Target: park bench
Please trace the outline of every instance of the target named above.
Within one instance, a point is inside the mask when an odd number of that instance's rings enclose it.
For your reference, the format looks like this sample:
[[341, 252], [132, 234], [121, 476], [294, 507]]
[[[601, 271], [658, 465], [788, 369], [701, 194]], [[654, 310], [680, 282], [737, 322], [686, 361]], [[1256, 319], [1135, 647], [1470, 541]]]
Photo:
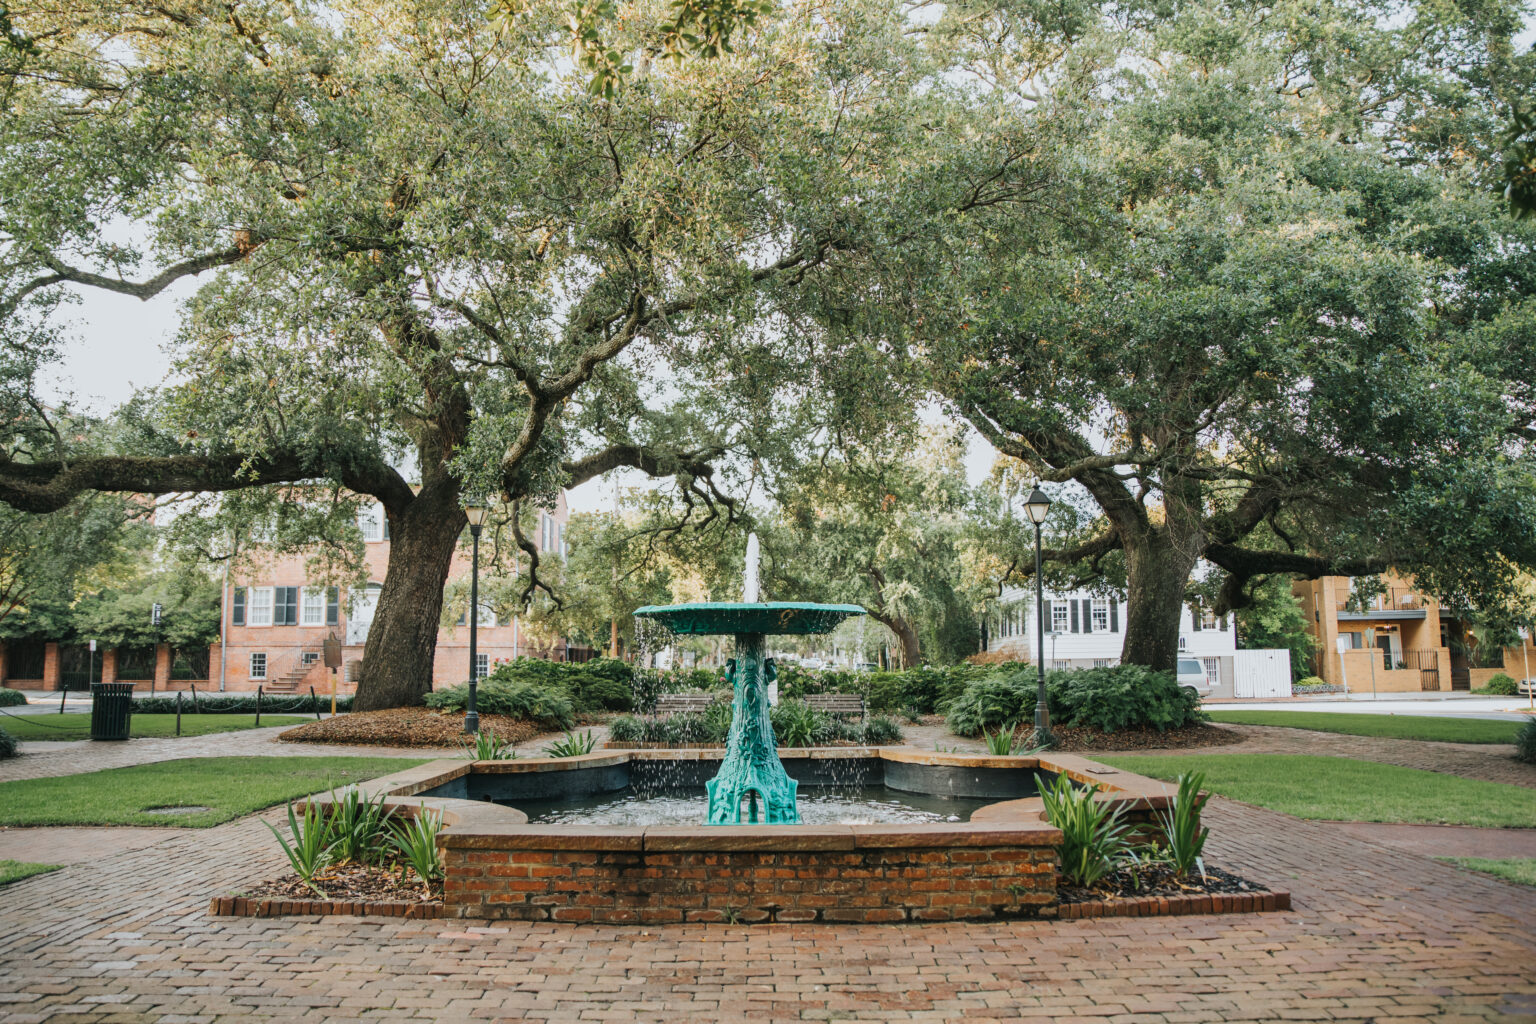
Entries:
[[866, 715], [866, 704], [862, 695], [849, 693], [824, 693], [820, 694], [807, 695], [804, 699], [807, 704], [836, 718], [848, 718], [862, 721]]
[[715, 694], [703, 693], [671, 693], [658, 695], [655, 708], [655, 715], [663, 718], [682, 713], [703, 713], [719, 698]]

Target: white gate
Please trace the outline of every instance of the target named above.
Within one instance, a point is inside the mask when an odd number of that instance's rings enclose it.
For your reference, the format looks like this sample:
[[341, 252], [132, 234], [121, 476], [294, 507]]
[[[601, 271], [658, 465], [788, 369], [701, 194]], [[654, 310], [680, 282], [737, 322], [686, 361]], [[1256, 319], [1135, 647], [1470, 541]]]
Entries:
[[1290, 651], [1285, 649], [1265, 649], [1261, 650], [1236, 650], [1234, 660], [1234, 695], [1238, 698], [1270, 698], [1290, 696], [1292, 679]]

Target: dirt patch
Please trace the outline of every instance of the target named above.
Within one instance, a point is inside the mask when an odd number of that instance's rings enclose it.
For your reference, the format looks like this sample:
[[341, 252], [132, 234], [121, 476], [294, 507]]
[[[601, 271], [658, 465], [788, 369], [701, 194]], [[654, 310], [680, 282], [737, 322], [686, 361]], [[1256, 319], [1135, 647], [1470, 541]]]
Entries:
[[[1130, 728], [1108, 733], [1086, 728], [1052, 726], [1058, 742], [1052, 749], [1063, 752], [1089, 752], [1192, 748], [1228, 745], [1242, 743], [1246, 738], [1243, 733], [1221, 726], [1202, 723], [1161, 732], [1151, 728]], [[1025, 726], [1020, 729], [1020, 737], [1027, 737], [1031, 727]]]
[[318, 898], [343, 901], [441, 903], [443, 892], [440, 880], [429, 887], [423, 885], [418, 877], [405, 868], [356, 865], [332, 867], [314, 878], [321, 895], [293, 874], [262, 883], [241, 895], [256, 899], [311, 900]]
[[[404, 747], [450, 747], [464, 745], [463, 713], [442, 713], [424, 708], [395, 708], [377, 711], [349, 713], [291, 729], [279, 734], [278, 740], [289, 742], [377, 745]], [[501, 715], [481, 715], [481, 732], [493, 732], [502, 743], [521, 744], [540, 734], [542, 730], [530, 722]]]
[[1160, 865], [1150, 865], [1131, 870], [1123, 868], [1110, 873], [1092, 887], [1071, 886], [1063, 883], [1058, 888], [1058, 900], [1063, 904], [1122, 899], [1137, 899], [1147, 897], [1171, 897], [1225, 894], [1246, 894], [1268, 892], [1266, 887], [1220, 868], [1208, 867], [1203, 878], [1197, 870], [1182, 878], [1175, 876], [1171, 869]]

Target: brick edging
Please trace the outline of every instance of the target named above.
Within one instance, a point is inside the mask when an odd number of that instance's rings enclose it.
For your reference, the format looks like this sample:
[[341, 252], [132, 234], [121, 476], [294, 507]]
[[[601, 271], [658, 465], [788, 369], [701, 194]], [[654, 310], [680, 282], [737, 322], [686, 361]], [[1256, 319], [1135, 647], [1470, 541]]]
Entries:
[[335, 915], [396, 917], [412, 919], [433, 919], [445, 916], [443, 904], [398, 901], [291, 900], [272, 898], [213, 897], [208, 912], [213, 916], [272, 917], [288, 915]]
[[1286, 911], [1291, 909], [1291, 897], [1288, 891], [1270, 891], [1258, 893], [1222, 893], [1167, 897], [1145, 897], [1109, 900], [1097, 900], [1060, 905], [1058, 917], [1063, 920], [1105, 917], [1134, 917]]

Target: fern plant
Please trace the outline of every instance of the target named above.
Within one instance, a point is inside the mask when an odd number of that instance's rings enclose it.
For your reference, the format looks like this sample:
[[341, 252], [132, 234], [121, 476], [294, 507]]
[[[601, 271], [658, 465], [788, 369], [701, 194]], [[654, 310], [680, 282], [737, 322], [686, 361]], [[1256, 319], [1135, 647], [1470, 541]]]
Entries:
[[1086, 887], [1092, 886], [1114, 869], [1128, 847], [1128, 824], [1122, 821], [1124, 808], [1093, 800], [1099, 787], [1077, 787], [1066, 775], [1058, 775], [1053, 782], [1046, 782], [1037, 773], [1036, 781], [1045, 809], [1047, 820], [1064, 834], [1060, 849], [1063, 876], [1071, 883]]
[[591, 753], [595, 749], [597, 740], [593, 731], [589, 730], [582, 733], [567, 732], [563, 737], [545, 748], [544, 754], [550, 757], [563, 758], [580, 756]]
[[416, 814], [394, 826], [392, 841], [401, 858], [426, 886], [444, 876], [444, 865], [435, 840], [442, 827], [442, 813], [428, 809], [424, 805], [419, 807]]
[[1194, 867], [1204, 879], [1205, 871], [1202, 856], [1209, 829], [1201, 826], [1201, 814], [1203, 803], [1200, 790], [1205, 778], [1204, 773], [1183, 773], [1177, 778], [1178, 790], [1165, 811], [1159, 813], [1159, 820], [1169, 858], [1176, 875], [1183, 877]]
[[322, 898], [327, 898], [316, 882], [317, 874], [332, 863], [332, 847], [328, 840], [328, 826], [315, 804], [306, 804], [301, 824], [291, 801], [287, 809], [291, 841], [284, 838], [277, 828], [268, 822], [264, 822], [278, 840], [295, 874], [306, 885]]

